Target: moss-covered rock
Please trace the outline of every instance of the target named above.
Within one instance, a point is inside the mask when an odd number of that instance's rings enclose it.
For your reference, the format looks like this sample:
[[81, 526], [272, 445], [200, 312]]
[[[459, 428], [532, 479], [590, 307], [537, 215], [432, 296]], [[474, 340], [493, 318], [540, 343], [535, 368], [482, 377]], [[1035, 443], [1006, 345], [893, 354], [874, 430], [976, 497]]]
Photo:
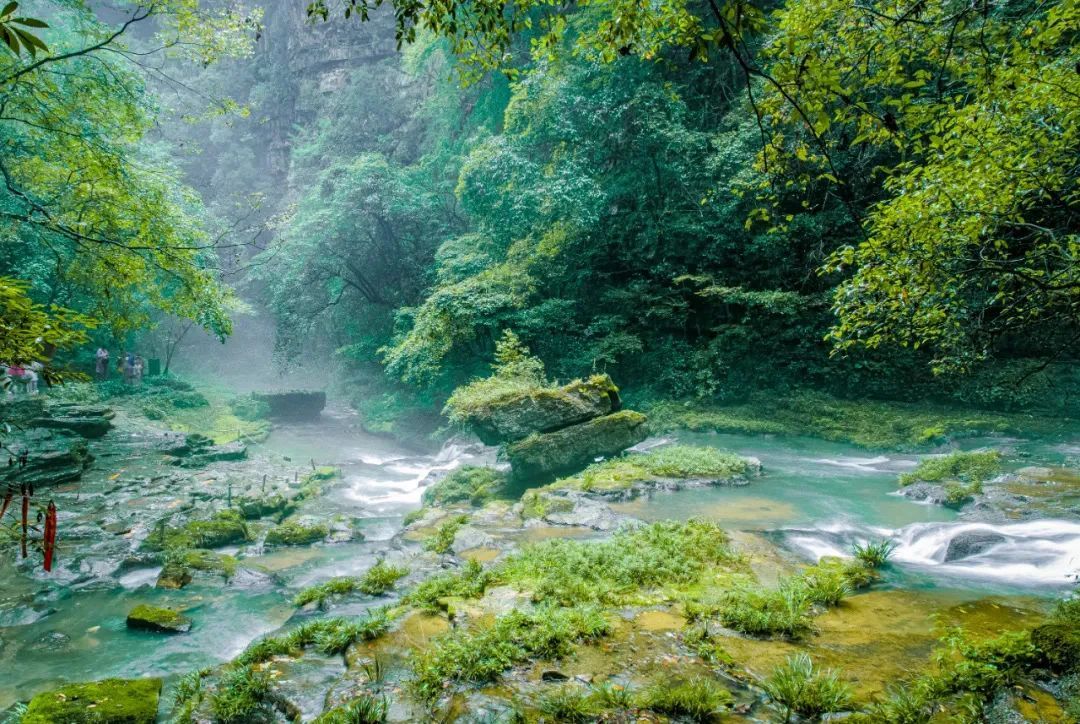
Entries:
[[3, 482], [16, 485], [24, 483], [38, 488], [51, 486], [78, 480], [93, 459], [85, 441], [80, 440], [68, 447], [29, 454], [26, 466], [11, 466], [3, 469], [0, 478]]
[[549, 433], [537, 433], [505, 447], [512, 469], [512, 478], [518, 482], [550, 480], [560, 474], [577, 472], [600, 457], [615, 455], [647, 438], [646, 416], [634, 411], [624, 410]]
[[322, 524], [315, 524], [309, 525], [294, 521], [290, 521], [281, 524], [270, 530], [266, 535], [265, 544], [269, 546], [283, 546], [308, 545], [325, 539], [329, 533], [329, 528]]
[[180, 561], [170, 560], [163, 567], [159, 574], [155, 585], [159, 588], [168, 589], [179, 589], [189, 584], [193, 578], [191, 570], [185, 566]]
[[241, 498], [234, 501], [234, 505], [246, 520], [253, 520], [265, 517], [274, 517], [280, 520], [295, 511], [295, 504], [293, 500], [280, 494], [275, 494], [262, 497], [253, 497]]
[[316, 418], [320, 415], [326, 404], [326, 393], [322, 391], [291, 391], [278, 393], [254, 393], [250, 396], [256, 401], [266, 405], [270, 416], [274, 418], [299, 419], [309, 419]]
[[129, 613], [126, 619], [126, 624], [128, 628], [167, 633], [185, 633], [191, 629], [192, 620], [172, 609], [140, 604]]
[[560, 387], [528, 387], [524, 389], [510, 389], [492, 396], [460, 401], [453, 409], [452, 420], [471, 430], [485, 443], [493, 445], [519, 440], [533, 434], [553, 431], [617, 411], [620, 407], [618, 389], [608, 375], [596, 375], [586, 380], [577, 380]]
[[22, 724], [152, 724], [157, 720], [158, 702], [162, 685], [161, 678], [130, 680], [110, 679], [94, 682], [68, 685], [56, 690], [39, 694], [32, 699], [22, 719]]
[[1037, 627], [1032, 630], [1031, 638], [1032, 642], [1046, 666], [1055, 672], [1065, 672], [1080, 667], [1080, 630], [1066, 622], [1054, 621]]
[[151, 550], [214, 548], [242, 543], [249, 540], [249, 531], [241, 513], [235, 510], [220, 511], [211, 519], [189, 521], [179, 527], [160, 527], [154, 530], [143, 543], [144, 549]]
[[449, 475], [428, 487], [423, 492], [422, 501], [425, 506], [438, 506], [466, 502], [474, 506], [482, 506], [502, 493], [507, 481], [505, 474], [492, 468], [471, 466], [464, 466], [453, 471]]

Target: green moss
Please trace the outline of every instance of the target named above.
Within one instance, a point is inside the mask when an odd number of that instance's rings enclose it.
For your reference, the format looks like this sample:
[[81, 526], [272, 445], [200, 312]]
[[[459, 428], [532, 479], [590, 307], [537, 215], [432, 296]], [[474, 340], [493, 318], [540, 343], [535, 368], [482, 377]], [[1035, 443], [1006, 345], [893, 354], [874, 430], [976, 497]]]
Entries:
[[913, 471], [901, 475], [898, 480], [903, 487], [917, 482], [953, 482], [966, 484], [970, 486], [981, 485], [1001, 472], [1001, 453], [993, 450], [987, 451], [955, 452], [948, 455], [923, 459]]
[[507, 445], [505, 450], [512, 469], [512, 478], [516, 481], [531, 482], [551, 479], [558, 475], [577, 471], [591, 464], [596, 458], [616, 455], [645, 439], [648, 433], [645, 415], [631, 410], [620, 411], [548, 433], [537, 433]]
[[521, 516], [524, 520], [543, 518], [551, 513], [568, 512], [574, 509], [574, 502], [566, 498], [545, 494], [544, 489], [527, 491], [521, 498], [522, 508]]
[[333, 479], [339, 475], [339, 470], [332, 466], [317, 466], [313, 471], [305, 476], [305, 480], [312, 480], [323, 481]]
[[424, 542], [424, 549], [441, 555], [450, 552], [455, 537], [458, 530], [468, 522], [468, 516], [464, 515], [460, 515], [452, 517], [437, 528], [435, 533]]
[[68, 685], [54, 691], [39, 694], [32, 699], [22, 720], [23, 724], [91, 724], [154, 724], [157, 718], [158, 701], [162, 684], [161, 679], [139, 679], [135, 680], [107, 679], [101, 681]]
[[126, 623], [129, 628], [135, 628], [159, 631], [180, 632], [187, 631], [191, 625], [191, 620], [172, 609], [140, 604], [131, 610], [127, 616]]
[[263, 707], [263, 703], [271, 691], [272, 685], [269, 674], [249, 665], [225, 670], [211, 698], [211, 710], [214, 716], [214, 721], [224, 724], [238, 724], [242, 722], [259, 721], [257, 715]]
[[712, 448], [681, 445], [663, 447], [644, 454], [630, 454], [593, 464], [577, 475], [557, 481], [553, 486], [600, 492], [628, 489], [641, 482], [659, 478], [670, 479], [708, 479], [723, 480], [746, 474], [749, 464], [744, 458]]
[[1049, 621], [1035, 628], [1032, 632], [1031, 638], [1040, 658], [1048, 668], [1057, 672], [1080, 671], [1080, 598], [1072, 598], [1059, 603]]
[[249, 532], [240, 512], [233, 510], [218, 511], [210, 520], [191, 520], [177, 528], [161, 526], [152, 531], [143, 544], [144, 549], [151, 550], [213, 548], [242, 543], [249, 540]]
[[324, 540], [329, 533], [329, 528], [322, 524], [308, 525], [293, 521], [289, 521], [281, 524], [270, 530], [265, 537], [265, 544], [271, 546], [288, 546], [307, 545]]
[[470, 466], [464, 466], [455, 470], [441, 480], [425, 489], [422, 498], [424, 506], [440, 506], [449, 504], [468, 502], [471, 506], [479, 507], [503, 494], [507, 481], [505, 474], [491, 468]]
[[647, 407], [653, 429], [660, 432], [681, 429], [750, 434], [801, 435], [857, 444], [864, 447], [880, 449], [910, 449], [983, 434], [1001, 433], [1051, 436], [1076, 428], [1077, 421], [1059, 417], [989, 412], [955, 407], [872, 400], [844, 400], [814, 391], [804, 390], [785, 395], [761, 394], [742, 404], [719, 406], [704, 405], [698, 402], [660, 402]]
[[610, 539], [599, 541], [550, 540], [527, 547], [507, 560], [496, 572], [498, 579], [529, 591], [537, 601], [551, 600], [566, 604], [593, 601], [616, 603], [626, 600], [643, 588], [695, 582], [709, 567], [738, 565], [740, 560], [730, 547], [725, 532], [713, 523], [693, 520], [684, 522], [658, 522], [641, 528], [617, 531]]
[[573, 643], [596, 640], [610, 633], [610, 624], [600, 609], [592, 606], [561, 608], [548, 606], [531, 613], [516, 611], [500, 617], [489, 625], [481, 625], [469, 630], [458, 630], [436, 638], [429, 646], [415, 653], [410, 662], [413, 673], [411, 688], [420, 699], [427, 701], [443, 696], [447, 686], [459, 683], [483, 683], [493, 681], [505, 670], [530, 659], [556, 659], [571, 654]]
[[219, 573], [227, 579], [234, 577], [238, 563], [236, 558], [230, 555], [219, 554], [209, 550], [195, 549], [182, 552], [179, 556], [180, 563], [187, 568], [204, 572]]

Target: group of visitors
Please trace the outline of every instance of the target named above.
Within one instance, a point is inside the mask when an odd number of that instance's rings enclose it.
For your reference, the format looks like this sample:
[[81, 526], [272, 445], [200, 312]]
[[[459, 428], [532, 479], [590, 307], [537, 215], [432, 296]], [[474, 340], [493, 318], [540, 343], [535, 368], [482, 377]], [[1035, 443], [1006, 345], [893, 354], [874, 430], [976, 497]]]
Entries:
[[[117, 368], [126, 384], [137, 385], [141, 384], [146, 364], [144, 358], [131, 352], [123, 352], [118, 362]], [[95, 357], [95, 370], [98, 380], [103, 381], [108, 378], [110, 354], [106, 348], [98, 347]]]
[[0, 388], [10, 397], [20, 391], [30, 395], [38, 394], [39, 384], [44, 367], [41, 362], [35, 361], [28, 364], [18, 363], [14, 364], [0, 363]]

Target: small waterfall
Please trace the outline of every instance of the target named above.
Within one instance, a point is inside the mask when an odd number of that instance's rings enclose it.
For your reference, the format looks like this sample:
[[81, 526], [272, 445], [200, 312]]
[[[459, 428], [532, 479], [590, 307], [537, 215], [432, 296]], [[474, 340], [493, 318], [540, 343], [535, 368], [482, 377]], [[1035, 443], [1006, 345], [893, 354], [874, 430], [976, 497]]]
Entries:
[[852, 544], [885, 538], [892, 540], [895, 545], [891, 560], [894, 564], [964, 578], [991, 580], [1019, 587], [1063, 586], [1076, 582], [1080, 574], [1080, 522], [1060, 520], [1039, 520], [1007, 524], [964, 522], [915, 523], [896, 530], [863, 528], [840, 523], [817, 528], [784, 530], [782, 534], [787, 544], [816, 560], [824, 556], [850, 557]]

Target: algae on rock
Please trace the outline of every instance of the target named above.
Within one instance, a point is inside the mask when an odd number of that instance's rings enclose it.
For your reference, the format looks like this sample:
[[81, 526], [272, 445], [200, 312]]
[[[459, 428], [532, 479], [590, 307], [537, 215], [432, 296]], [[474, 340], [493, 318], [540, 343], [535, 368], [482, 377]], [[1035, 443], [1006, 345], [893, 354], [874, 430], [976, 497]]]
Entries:
[[614, 455], [643, 441], [647, 436], [646, 417], [639, 412], [623, 410], [549, 433], [536, 433], [506, 447], [506, 453], [511, 465], [513, 479], [520, 481], [528, 481], [550, 479], [561, 473], [574, 472], [594, 462], [596, 458]]

